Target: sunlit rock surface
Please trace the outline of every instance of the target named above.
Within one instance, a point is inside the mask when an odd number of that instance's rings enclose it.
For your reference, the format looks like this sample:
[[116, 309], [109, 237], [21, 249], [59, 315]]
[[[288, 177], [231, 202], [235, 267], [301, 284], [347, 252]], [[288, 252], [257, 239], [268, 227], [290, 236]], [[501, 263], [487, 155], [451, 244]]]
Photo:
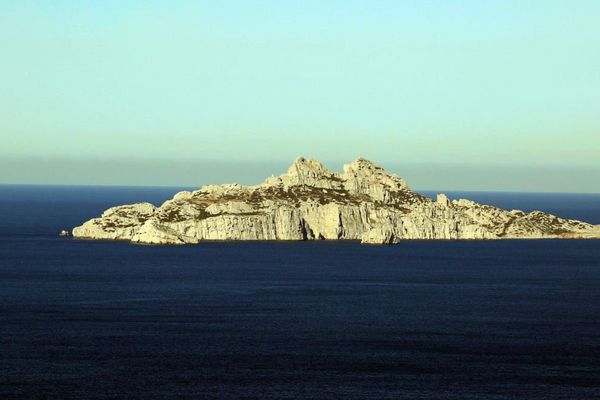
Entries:
[[159, 207], [146, 202], [109, 208], [99, 217], [90, 220], [72, 230], [73, 236], [77, 238], [120, 240], [151, 244], [188, 244], [206, 240], [356, 240], [370, 244], [391, 244], [410, 239], [509, 239], [568, 238], [600, 238], [600, 226], [574, 220], [564, 219], [537, 211], [527, 213], [517, 210], [509, 211], [463, 199], [450, 201], [443, 193], [434, 200], [412, 191], [400, 177], [388, 173], [370, 161], [360, 158], [345, 166], [342, 174], [330, 171], [320, 162], [299, 157], [283, 175], [268, 178], [264, 183], [254, 186], [234, 184], [204, 186], [200, 190], [180, 192]]

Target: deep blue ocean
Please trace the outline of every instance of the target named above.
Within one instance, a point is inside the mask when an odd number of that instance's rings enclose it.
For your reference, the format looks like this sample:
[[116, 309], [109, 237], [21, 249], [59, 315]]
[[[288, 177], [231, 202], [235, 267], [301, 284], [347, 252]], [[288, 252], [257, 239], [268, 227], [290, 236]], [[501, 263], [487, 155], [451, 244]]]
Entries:
[[[80, 187], [55, 186], [0, 186], [0, 399], [514, 399], [600, 399], [600, 240], [494, 241], [407, 241], [395, 246], [362, 246], [355, 242], [241, 243], [208, 243], [178, 247], [132, 245], [128, 243], [74, 240], [56, 236], [61, 229], [69, 229], [115, 205], [145, 200], [158, 204], [172, 196], [179, 188]], [[507, 208], [536, 209], [600, 224], [600, 194], [449, 193], [450, 198], [463, 197]]]

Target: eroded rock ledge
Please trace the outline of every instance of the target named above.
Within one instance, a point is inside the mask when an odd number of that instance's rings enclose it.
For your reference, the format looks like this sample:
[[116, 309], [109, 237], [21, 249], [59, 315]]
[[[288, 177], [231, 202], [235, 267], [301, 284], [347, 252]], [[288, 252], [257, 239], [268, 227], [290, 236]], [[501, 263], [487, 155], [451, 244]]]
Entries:
[[509, 211], [463, 199], [451, 201], [441, 193], [435, 201], [412, 191], [400, 177], [388, 173], [370, 161], [360, 158], [345, 166], [342, 174], [333, 173], [320, 162], [299, 157], [283, 175], [268, 178], [264, 183], [254, 186], [242, 186], [237, 184], [209, 185], [192, 192], [186, 191], [180, 192], [159, 207], [146, 203], [119, 206], [108, 209], [100, 217], [92, 219], [73, 229], [72, 233], [75, 238], [126, 240], [137, 243], [162, 244], [178, 244], [197, 243], [202, 240], [359, 240], [363, 243], [376, 244], [389, 244], [408, 239], [487, 239], [600, 238], [600, 226], [574, 220], [564, 219], [538, 211], [527, 213], [517, 210]]

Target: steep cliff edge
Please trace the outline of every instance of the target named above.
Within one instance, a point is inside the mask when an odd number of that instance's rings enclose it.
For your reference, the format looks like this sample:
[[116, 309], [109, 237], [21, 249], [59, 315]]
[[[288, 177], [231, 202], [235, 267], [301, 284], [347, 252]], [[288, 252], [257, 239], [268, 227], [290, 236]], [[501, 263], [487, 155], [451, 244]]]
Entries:
[[200, 190], [180, 192], [159, 207], [146, 203], [119, 206], [108, 209], [100, 217], [92, 219], [73, 229], [72, 234], [77, 238], [127, 240], [137, 243], [164, 244], [196, 243], [202, 240], [359, 240], [364, 243], [379, 244], [396, 243], [400, 240], [409, 239], [600, 238], [600, 226], [574, 220], [564, 219], [537, 211], [527, 213], [517, 210], [508, 211], [463, 199], [451, 201], [441, 193], [435, 201], [412, 191], [400, 177], [388, 173], [370, 161], [360, 158], [345, 166], [342, 174], [333, 173], [319, 162], [300, 157], [293, 162], [287, 172], [255, 186], [244, 186], [233, 184], [204, 186]]

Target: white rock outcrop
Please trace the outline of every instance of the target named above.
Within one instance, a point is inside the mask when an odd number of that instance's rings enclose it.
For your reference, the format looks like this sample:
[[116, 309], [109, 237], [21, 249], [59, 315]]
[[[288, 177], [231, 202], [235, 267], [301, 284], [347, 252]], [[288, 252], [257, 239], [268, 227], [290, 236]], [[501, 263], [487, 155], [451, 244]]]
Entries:
[[209, 240], [358, 240], [364, 243], [390, 244], [409, 239], [489, 239], [544, 238], [600, 238], [600, 226], [574, 220], [564, 219], [537, 211], [527, 213], [517, 210], [509, 211], [463, 199], [450, 201], [446, 195], [439, 194], [435, 201], [412, 191], [400, 177], [388, 173], [370, 161], [360, 158], [345, 166], [342, 174], [331, 172], [320, 162], [300, 157], [294, 161], [287, 172], [255, 186], [243, 186], [238, 184], [208, 185], [196, 191], [182, 191], [158, 207], [146, 202], [109, 208], [99, 217], [90, 220], [72, 230], [72, 235], [77, 238], [127, 240], [137, 243], [160, 244], [187, 244]]
[[383, 229], [373, 228], [368, 231], [364, 233], [361, 238], [361, 243], [366, 244], [395, 244], [399, 243], [399, 238], [396, 237], [393, 229]]

